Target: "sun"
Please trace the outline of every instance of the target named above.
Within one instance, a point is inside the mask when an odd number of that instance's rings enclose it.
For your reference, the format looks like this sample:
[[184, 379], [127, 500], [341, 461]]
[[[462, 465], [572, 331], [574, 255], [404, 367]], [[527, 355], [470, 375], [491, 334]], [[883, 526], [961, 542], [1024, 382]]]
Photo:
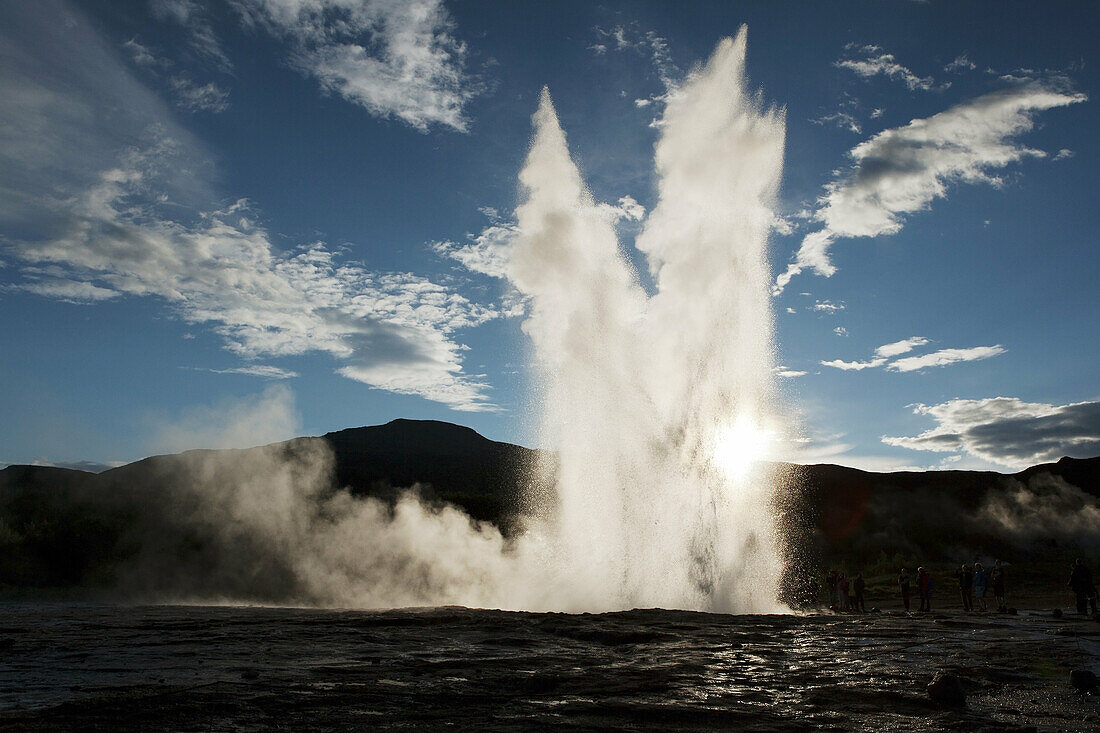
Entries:
[[765, 458], [769, 452], [772, 436], [770, 432], [763, 429], [748, 415], [741, 415], [735, 421], [720, 428], [716, 433], [714, 451], [714, 461], [730, 480], [739, 480], [744, 478], [755, 463]]

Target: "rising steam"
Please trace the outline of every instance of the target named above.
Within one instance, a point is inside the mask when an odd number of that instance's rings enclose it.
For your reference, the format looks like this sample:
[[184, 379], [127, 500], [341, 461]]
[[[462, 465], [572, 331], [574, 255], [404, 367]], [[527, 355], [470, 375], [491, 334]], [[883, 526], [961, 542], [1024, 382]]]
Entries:
[[[244, 451], [195, 451], [141, 461], [141, 475], [154, 477], [155, 496], [120, 468], [100, 497], [75, 496], [76, 516], [94, 519], [96, 531], [111, 541], [81, 549], [84, 557], [104, 556], [111, 576], [91, 579], [141, 599], [268, 602], [364, 607], [456, 604], [520, 609], [605, 610], [644, 606], [749, 612], [780, 610], [776, 590], [782, 570], [777, 544], [771, 484], [749, 469], [766, 452], [772, 384], [772, 316], [765, 248], [782, 161], [785, 119], [745, 91], [746, 29], [720, 42], [712, 58], [668, 98], [656, 151], [659, 199], [635, 245], [651, 271], [652, 293], [640, 283], [624, 255], [606, 211], [591, 197], [572, 159], [547, 90], [534, 116], [534, 138], [520, 180], [528, 196], [517, 212], [519, 234], [508, 257], [507, 276], [529, 303], [524, 329], [533, 343], [544, 396], [543, 441], [556, 451], [556, 497], [512, 540], [451, 507], [428, 506], [412, 491], [393, 505], [334, 489], [332, 449], [321, 439], [302, 439]], [[292, 411], [290, 390], [279, 388], [246, 411], [281, 424]], [[0, 525], [0, 546], [27, 541], [28, 521], [17, 530]], [[168, 437], [208, 435], [190, 424]], [[214, 437], [236, 443], [238, 431], [219, 428]]]
[[635, 245], [648, 261], [656, 293], [648, 296], [623, 256], [613, 228], [587, 190], [572, 159], [547, 90], [534, 117], [535, 137], [520, 179], [529, 197], [517, 211], [520, 235], [510, 256], [509, 279], [531, 302], [524, 329], [533, 342], [545, 394], [544, 441], [558, 452], [558, 505], [548, 511], [553, 561], [570, 595], [586, 607], [602, 609], [644, 605], [737, 611], [773, 611], [781, 570], [768, 484], [738, 471], [724, 471], [719, 457], [754, 458], [723, 442], [765, 434], [772, 395], [772, 325], [765, 248], [784, 152], [783, 112], [767, 110], [745, 90], [746, 30], [734, 39], [721, 40], [712, 58], [669, 98], [656, 151], [659, 199]]

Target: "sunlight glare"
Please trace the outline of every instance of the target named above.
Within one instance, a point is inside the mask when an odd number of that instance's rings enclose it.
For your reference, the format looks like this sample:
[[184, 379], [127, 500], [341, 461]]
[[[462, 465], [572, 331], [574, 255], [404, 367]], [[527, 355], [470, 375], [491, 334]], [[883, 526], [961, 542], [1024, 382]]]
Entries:
[[766, 457], [772, 439], [770, 432], [760, 428], [752, 418], [741, 414], [733, 424], [721, 427], [716, 434], [714, 452], [714, 460], [726, 476], [732, 480], [739, 480], [744, 478], [755, 463]]

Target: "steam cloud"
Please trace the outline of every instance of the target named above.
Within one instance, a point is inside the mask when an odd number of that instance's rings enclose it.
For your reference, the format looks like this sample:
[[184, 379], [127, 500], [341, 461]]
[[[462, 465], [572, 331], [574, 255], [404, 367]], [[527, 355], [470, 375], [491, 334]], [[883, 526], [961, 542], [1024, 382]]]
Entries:
[[746, 29], [720, 42], [710, 61], [669, 96], [656, 149], [659, 199], [635, 245], [647, 259], [657, 293], [648, 297], [621, 253], [613, 226], [589, 194], [573, 162], [548, 92], [544, 91], [535, 119], [535, 137], [520, 179], [529, 196], [517, 212], [519, 230], [508, 268], [509, 279], [530, 301], [524, 329], [532, 339], [545, 392], [544, 441], [559, 452], [558, 504], [550, 513], [549, 538], [573, 596], [595, 609], [648, 605], [724, 610], [776, 610], [776, 585], [782, 571], [770, 510], [771, 488], [767, 481], [730, 481], [715, 459], [724, 434], [739, 425], [735, 443], [745, 443], [767, 422], [772, 385], [771, 315], [765, 249], [782, 162], [785, 117], [745, 93]]
[[[534, 117], [535, 135], [520, 179], [528, 198], [517, 211], [518, 226], [503, 271], [527, 301], [526, 333], [532, 338], [545, 395], [544, 442], [557, 451], [557, 502], [530, 520], [526, 533], [508, 540], [494, 527], [479, 525], [457, 509], [423, 503], [412, 490], [392, 505], [333, 487], [333, 457], [323, 440], [303, 439], [228, 454], [196, 451], [141, 462], [156, 472], [155, 497], [120, 473], [101, 520], [120, 535], [114, 586], [132, 595], [181, 600], [244, 600], [365, 607], [455, 604], [529, 609], [606, 610], [648, 606], [734, 611], [774, 611], [783, 565], [776, 535], [772, 484], [758, 475], [739, 472], [760, 455], [773, 395], [772, 314], [765, 251], [784, 150], [784, 114], [745, 92], [746, 29], [720, 42], [712, 58], [668, 96], [656, 152], [659, 199], [635, 245], [648, 261], [656, 293], [647, 295], [619, 248], [613, 222], [644, 212], [631, 198], [613, 207], [593, 201], [574, 164], [547, 91]], [[273, 386], [264, 398], [219, 421], [197, 412], [163, 438], [236, 444], [243, 425], [288, 423], [289, 389]]]

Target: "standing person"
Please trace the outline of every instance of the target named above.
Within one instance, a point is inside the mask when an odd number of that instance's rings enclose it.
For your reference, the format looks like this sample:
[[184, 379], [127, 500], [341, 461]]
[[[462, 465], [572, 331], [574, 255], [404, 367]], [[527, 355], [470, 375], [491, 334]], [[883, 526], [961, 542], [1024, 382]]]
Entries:
[[982, 612], [987, 610], [984, 598], [987, 586], [987, 576], [981, 563], [975, 563], [974, 568], [973, 588], [974, 592], [974, 596]]
[[838, 573], [838, 593], [840, 605], [842, 610], [847, 611], [850, 609], [851, 602], [849, 592], [849, 582], [846, 576], [842, 573]]
[[860, 613], [866, 613], [866, 609], [864, 600], [865, 582], [860, 571], [857, 575], [853, 582], [854, 594], [855, 598], [854, 602], [855, 610]]
[[839, 609], [838, 588], [838, 572], [834, 569], [830, 569], [827, 574], [825, 582], [829, 592], [830, 608], [835, 611]]
[[995, 560], [990, 579], [992, 586], [994, 595], [998, 605], [998, 612], [1003, 612], [1007, 611], [1007, 606], [1005, 600], [1006, 590], [1005, 575], [1004, 568], [999, 560]]
[[1082, 559], [1078, 558], [1072, 569], [1068, 585], [1075, 594], [1077, 612], [1083, 615], [1088, 611], [1090, 603], [1092, 612], [1096, 614], [1096, 591], [1091, 572]]
[[921, 600], [920, 611], [927, 612], [931, 612], [931, 595], [932, 581], [930, 573], [922, 566], [917, 568], [917, 582]]
[[904, 607], [908, 613], [910, 610], [910, 579], [906, 568], [901, 568], [898, 579], [898, 583], [900, 590]]
[[965, 563], [955, 574], [959, 584], [960, 595], [964, 611], [969, 612], [973, 610], [972, 593], [973, 577], [973, 573]]

